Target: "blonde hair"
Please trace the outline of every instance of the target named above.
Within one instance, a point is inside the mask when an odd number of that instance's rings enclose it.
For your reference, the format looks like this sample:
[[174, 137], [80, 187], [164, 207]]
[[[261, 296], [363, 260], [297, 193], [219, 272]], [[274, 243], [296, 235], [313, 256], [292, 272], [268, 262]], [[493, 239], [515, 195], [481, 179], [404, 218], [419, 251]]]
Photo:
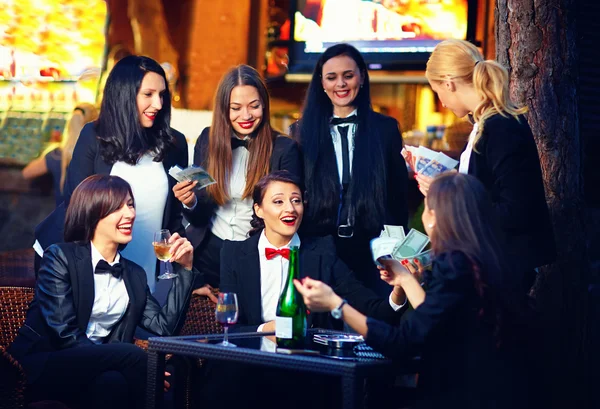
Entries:
[[72, 158], [74, 148], [83, 127], [86, 123], [96, 120], [98, 117], [98, 110], [94, 105], [87, 103], [79, 103], [73, 111], [64, 130], [60, 147], [61, 147], [61, 169], [60, 190], [62, 193], [66, 177], [66, 170]]
[[444, 40], [436, 46], [427, 63], [426, 70], [426, 76], [429, 81], [439, 81], [460, 80], [467, 84], [472, 84], [481, 101], [472, 113], [474, 121], [478, 123], [478, 131], [473, 142], [475, 146], [480, 138], [484, 128], [485, 120], [494, 115], [499, 114], [505, 117], [511, 116], [519, 120], [519, 116], [527, 112], [527, 107], [519, 107], [511, 101], [509, 93], [509, 78], [507, 69], [494, 60], [485, 60], [476, 46], [465, 40]]

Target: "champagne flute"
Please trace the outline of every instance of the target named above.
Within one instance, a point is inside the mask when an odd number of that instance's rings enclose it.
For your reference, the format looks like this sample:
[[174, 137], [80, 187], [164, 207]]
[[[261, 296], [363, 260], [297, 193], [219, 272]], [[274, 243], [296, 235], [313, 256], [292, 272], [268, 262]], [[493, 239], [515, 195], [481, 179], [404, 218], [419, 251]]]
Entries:
[[236, 345], [229, 342], [228, 339], [228, 328], [236, 323], [238, 318], [238, 302], [236, 293], [219, 293], [215, 312], [216, 320], [224, 327], [224, 340], [219, 345], [230, 347], [235, 347]]
[[173, 273], [171, 263], [168, 261], [171, 257], [170, 249], [171, 247], [169, 240], [171, 236], [170, 232], [166, 229], [162, 229], [154, 233], [154, 239], [153, 243], [154, 251], [156, 255], [159, 260], [165, 263], [165, 272], [157, 277], [160, 279], [170, 279], [178, 276], [177, 274]]

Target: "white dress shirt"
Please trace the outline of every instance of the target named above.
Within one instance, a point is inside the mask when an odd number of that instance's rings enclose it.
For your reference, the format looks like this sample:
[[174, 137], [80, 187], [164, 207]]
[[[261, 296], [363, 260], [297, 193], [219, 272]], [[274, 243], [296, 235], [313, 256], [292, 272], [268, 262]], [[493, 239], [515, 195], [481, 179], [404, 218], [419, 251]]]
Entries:
[[465, 150], [460, 157], [460, 162], [458, 172], [464, 174], [468, 174], [469, 166], [473, 148], [473, 142], [478, 130], [478, 123], [474, 123], [473, 128], [470, 134], [467, 146]]
[[[348, 132], [349, 165], [350, 176], [352, 173], [352, 168], [354, 144], [354, 141], [356, 129], [356, 124], [350, 124], [342, 124], [334, 126], [330, 126], [330, 132], [331, 134], [335, 152], [338, 171], [339, 176], [340, 180], [340, 184], [342, 183], [343, 171], [343, 160], [341, 136], [338, 130], [338, 127], [349, 127]], [[352, 112], [347, 116], [357, 115], [357, 109]], [[334, 118], [339, 118], [337, 115], [333, 115]]]
[[228, 240], [241, 241], [246, 239], [248, 233], [251, 229], [251, 222], [253, 213], [252, 206], [252, 198], [249, 197], [244, 199], [242, 197], [246, 184], [246, 178], [249, 156], [249, 152], [246, 148], [240, 147], [232, 151], [232, 167], [229, 179], [228, 192], [229, 199], [223, 206], [219, 206], [212, 218], [212, 222], [211, 232], [216, 236], [223, 240]]
[[156, 280], [156, 267], [157, 261], [153, 248], [154, 233], [162, 229], [165, 206], [169, 190], [168, 180], [162, 162], [153, 162], [154, 156], [146, 153], [135, 166], [122, 162], [117, 162], [112, 166], [111, 174], [122, 178], [130, 184], [135, 200], [136, 215], [132, 231], [132, 239], [122, 252], [123, 256], [143, 267], [147, 276], [147, 282], [151, 292], [155, 292]]
[[[287, 277], [289, 261], [283, 257], [276, 255], [272, 260], [267, 260], [265, 253], [267, 247], [278, 249], [269, 242], [263, 230], [259, 239], [258, 247], [260, 266], [261, 294], [261, 307], [263, 324], [258, 327], [257, 332], [261, 332], [265, 324], [264, 323], [275, 320], [278, 301]], [[280, 248], [289, 248], [292, 246], [296, 246], [300, 247], [300, 239], [296, 233], [289, 243]], [[389, 300], [390, 306], [396, 311], [403, 307], [406, 303], [406, 299], [402, 305], [395, 304], [392, 300], [392, 293], [390, 293]]]
[[[101, 344], [104, 338], [109, 335], [113, 327], [121, 318], [125, 312], [129, 301], [129, 297], [122, 277], [116, 279], [111, 273], [101, 274], [94, 274], [94, 301], [90, 318], [87, 325], [86, 334], [91, 341], [97, 344]], [[96, 266], [100, 260], [105, 260], [93, 244], [90, 241], [92, 269], [95, 271]], [[112, 266], [120, 261], [120, 256], [118, 252], [113, 263], [108, 263]]]

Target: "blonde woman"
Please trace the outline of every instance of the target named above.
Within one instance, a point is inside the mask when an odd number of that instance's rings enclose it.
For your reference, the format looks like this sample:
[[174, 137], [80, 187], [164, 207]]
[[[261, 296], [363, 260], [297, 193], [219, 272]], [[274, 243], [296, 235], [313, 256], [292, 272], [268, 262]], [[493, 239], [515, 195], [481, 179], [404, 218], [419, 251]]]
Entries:
[[28, 180], [41, 176], [48, 173], [52, 174], [55, 190], [55, 199], [57, 207], [63, 200], [63, 193], [66, 173], [66, 169], [71, 160], [74, 148], [83, 127], [86, 123], [96, 120], [98, 116], [98, 111], [94, 105], [87, 103], [80, 103], [74, 109], [68, 121], [62, 136], [62, 140], [58, 146], [55, 144], [51, 145], [42, 155], [31, 162], [22, 170], [23, 177]]
[[[555, 244], [546, 201], [538, 153], [532, 133], [524, 115], [527, 111], [527, 107], [519, 107], [511, 101], [509, 94], [509, 80], [507, 70], [496, 61], [485, 60], [477, 48], [469, 42], [458, 40], [447, 40], [438, 44], [432, 53], [427, 64], [426, 75], [433, 90], [439, 97], [442, 103], [458, 117], [470, 116], [473, 126], [468, 143], [460, 157], [459, 173], [474, 175], [483, 183], [491, 197], [496, 217], [502, 227], [504, 239], [511, 262], [515, 267], [514, 272], [521, 275], [527, 291], [533, 282], [537, 267], [553, 262], [556, 255]], [[426, 196], [431, 179], [420, 175], [416, 177], [422, 193]]]

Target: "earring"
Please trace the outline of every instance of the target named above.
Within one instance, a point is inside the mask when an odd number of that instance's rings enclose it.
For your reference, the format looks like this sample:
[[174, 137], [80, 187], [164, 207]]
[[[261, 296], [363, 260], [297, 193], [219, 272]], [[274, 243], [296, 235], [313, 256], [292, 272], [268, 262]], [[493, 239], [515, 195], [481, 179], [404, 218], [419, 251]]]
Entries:
[[326, 89], [323, 89], [324, 93], [326, 93]]
[[435, 226], [434, 225], [433, 223], [429, 223], [427, 227], [431, 229]]

